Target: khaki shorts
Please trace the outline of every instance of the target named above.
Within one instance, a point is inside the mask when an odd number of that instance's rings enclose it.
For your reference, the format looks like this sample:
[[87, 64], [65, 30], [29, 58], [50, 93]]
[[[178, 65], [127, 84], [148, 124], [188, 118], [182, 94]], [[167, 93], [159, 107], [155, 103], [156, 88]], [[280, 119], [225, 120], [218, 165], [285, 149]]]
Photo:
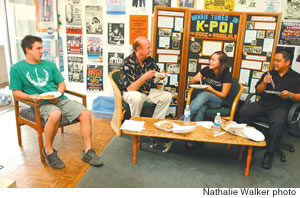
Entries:
[[49, 114], [54, 110], [59, 110], [62, 112], [62, 116], [64, 116], [70, 123], [76, 119], [80, 115], [82, 111], [86, 110], [86, 107], [79, 103], [75, 101], [67, 99], [62, 99], [64, 100], [59, 100], [57, 103], [53, 104], [48, 104], [50, 103], [44, 104], [43, 103], [40, 107], [41, 117], [46, 121], [47, 121]]

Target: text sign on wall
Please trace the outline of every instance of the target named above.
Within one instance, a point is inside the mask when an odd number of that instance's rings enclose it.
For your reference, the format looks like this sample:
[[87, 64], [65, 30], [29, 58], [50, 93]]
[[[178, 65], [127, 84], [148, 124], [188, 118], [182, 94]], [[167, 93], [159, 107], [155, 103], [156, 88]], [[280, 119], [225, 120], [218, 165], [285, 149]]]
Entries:
[[222, 14], [192, 14], [191, 21], [191, 25], [190, 36], [206, 37], [210, 38], [219, 39], [236, 40], [237, 38], [239, 23], [239, 16], [226, 15]]

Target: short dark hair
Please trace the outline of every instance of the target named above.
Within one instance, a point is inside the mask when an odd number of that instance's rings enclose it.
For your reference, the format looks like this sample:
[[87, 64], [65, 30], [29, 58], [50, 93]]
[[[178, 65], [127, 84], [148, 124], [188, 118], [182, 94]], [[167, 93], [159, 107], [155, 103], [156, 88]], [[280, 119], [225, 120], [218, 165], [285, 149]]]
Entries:
[[276, 54], [282, 54], [282, 55], [285, 60], [289, 60], [290, 61], [290, 65], [291, 65], [294, 57], [293, 53], [288, 49], [282, 48], [284, 49], [281, 49], [277, 51], [276, 50]]
[[34, 42], [41, 42], [42, 44], [42, 39], [39, 37], [34, 36], [30, 35], [26, 35], [28, 36], [25, 36], [21, 42], [21, 46], [25, 55], [26, 55], [26, 48], [32, 49], [32, 46]]

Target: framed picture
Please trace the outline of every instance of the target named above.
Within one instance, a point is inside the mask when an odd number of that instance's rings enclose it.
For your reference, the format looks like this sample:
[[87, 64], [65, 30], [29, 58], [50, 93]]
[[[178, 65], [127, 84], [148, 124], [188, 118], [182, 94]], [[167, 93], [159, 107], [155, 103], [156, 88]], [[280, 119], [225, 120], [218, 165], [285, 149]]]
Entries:
[[260, 71], [265, 72], [269, 71], [270, 63], [271, 62], [263, 62], [262, 69], [262, 70]]
[[252, 40], [251, 43], [251, 45], [257, 45], [257, 40]]
[[172, 35], [172, 40], [181, 40], [181, 33], [179, 33], [173, 32]]
[[197, 68], [197, 59], [189, 59], [189, 63], [188, 72], [196, 72]]
[[180, 71], [180, 64], [172, 63], [168, 63], [170, 64], [166, 64], [166, 69], [167, 73], [179, 73]]
[[227, 55], [229, 57], [233, 57], [234, 55], [234, 49], [235, 43], [234, 42], [230, 43], [226, 43], [225, 41], [224, 45], [224, 49], [223, 50]]
[[257, 39], [264, 39], [265, 37], [265, 31], [263, 30], [261, 30], [257, 32]]
[[249, 91], [249, 87], [243, 86], [243, 91], [241, 92], [245, 93], [248, 93]]
[[173, 29], [163, 28], [159, 28], [159, 36], [171, 36], [172, 30]]
[[266, 34], [266, 38], [274, 38], [274, 31], [267, 31]]
[[172, 40], [172, 49], [179, 49], [180, 47], [180, 41], [178, 40]]
[[243, 52], [246, 53], [253, 53], [253, 46], [244, 46], [243, 48]]
[[254, 22], [250, 21], [247, 21], [246, 25], [246, 29], [253, 29], [254, 27]]
[[262, 53], [262, 47], [260, 46], [254, 46], [253, 48], [253, 52], [251, 53], [260, 54]]
[[253, 78], [257, 78], [260, 79], [263, 74], [263, 72], [255, 71], [253, 71], [252, 76]]

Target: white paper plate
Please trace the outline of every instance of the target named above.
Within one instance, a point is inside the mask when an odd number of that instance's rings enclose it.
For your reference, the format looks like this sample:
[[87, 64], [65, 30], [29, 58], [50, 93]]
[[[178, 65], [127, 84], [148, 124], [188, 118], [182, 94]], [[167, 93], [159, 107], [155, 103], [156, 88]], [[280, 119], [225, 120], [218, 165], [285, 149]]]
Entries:
[[256, 141], [263, 141], [265, 138], [263, 134], [259, 131], [256, 129], [252, 127], [246, 127], [243, 133], [244, 133], [245, 136], [250, 139]]
[[[170, 121], [158, 121], [160, 122], [155, 122], [154, 124], [156, 128], [160, 129], [167, 132], [171, 132], [174, 127], [179, 126], [179, 125]], [[169, 129], [162, 127], [161, 128], [161, 123], [165, 123], [163, 122], [169, 122], [173, 124], [173, 128]]]
[[188, 126], [179, 126], [175, 127], [172, 129], [173, 133], [187, 133], [195, 129], [196, 125], [192, 125]]
[[57, 98], [62, 95], [61, 94], [60, 92], [47, 92], [39, 95], [41, 96], [52, 95], [55, 97], [44, 99], [45, 100], [49, 100]]
[[191, 88], [200, 89], [204, 89], [208, 87], [207, 85], [193, 84], [189, 85]]
[[166, 73], [157, 73], [156, 72], [155, 77], [164, 78], [168, 77], [170, 75]]
[[278, 91], [266, 90], [264, 91], [269, 94], [273, 94], [278, 95], [282, 93]]

